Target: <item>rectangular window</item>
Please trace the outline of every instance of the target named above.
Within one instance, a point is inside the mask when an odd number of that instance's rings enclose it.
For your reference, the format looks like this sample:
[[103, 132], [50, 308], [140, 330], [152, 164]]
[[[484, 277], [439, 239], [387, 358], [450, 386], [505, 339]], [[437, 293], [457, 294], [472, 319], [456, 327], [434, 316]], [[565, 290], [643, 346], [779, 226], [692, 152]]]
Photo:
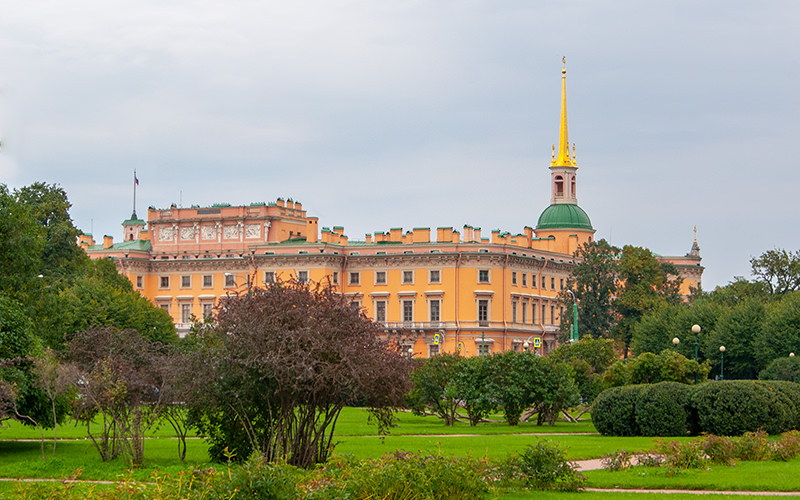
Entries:
[[489, 299], [478, 299], [478, 321], [481, 326], [488, 326], [489, 316]]
[[181, 288], [191, 288], [191, 275], [183, 275], [185, 276], [181, 276]]
[[430, 311], [429, 320], [431, 322], [437, 322], [441, 321], [441, 317], [440, 310], [441, 304], [439, 299], [431, 299], [429, 302], [429, 307]]
[[555, 324], [556, 323], [555, 310], [555, 306], [550, 305], [550, 322], [551, 324]]
[[349, 284], [352, 285], [359, 285], [360, 283], [360, 273], [358, 272], [350, 272], [349, 275]]
[[546, 276], [542, 276], [541, 279], [541, 287], [542, 289], [546, 289]]
[[213, 276], [211, 275], [203, 275], [203, 288], [209, 288], [213, 287]]
[[375, 301], [375, 321], [382, 323], [386, 321], [386, 301]]
[[183, 323], [187, 323], [191, 322], [191, 304], [181, 304], [181, 322]]
[[414, 275], [413, 271], [403, 271], [403, 284], [413, 284], [414, 280], [413, 279], [413, 275]]
[[441, 282], [441, 278], [440, 271], [438, 270], [430, 270], [429, 275], [429, 282], [432, 283], [439, 283]]
[[143, 276], [136, 276], [136, 287], [140, 289], [143, 288]]
[[477, 345], [478, 351], [478, 355], [481, 356], [487, 356], [491, 354], [491, 344], [489, 343], [478, 343]]
[[559, 290], [563, 290], [564, 288], [564, 280], [565, 279], [561, 278], [559, 280]]
[[514, 300], [516, 301], [512, 301], [512, 316], [511, 321], [512, 323], [516, 323], [517, 321], [518, 301]]
[[361, 300], [359, 299], [354, 299], [350, 302], [355, 306], [360, 310], [361, 310]]
[[213, 304], [211, 303], [204, 303], [202, 304], [203, 314], [203, 318], [207, 320], [213, 317]]
[[168, 314], [170, 313], [170, 307], [169, 303], [162, 303], [158, 306]]
[[264, 283], [265, 285], [269, 285], [275, 283], [275, 272], [273, 271], [265, 271], [264, 274]]
[[413, 322], [414, 319], [413, 314], [413, 300], [402, 300], [402, 312], [403, 322]]
[[332, 274], [332, 280], [331, 280], [333, 285], [338, 285], [339, 283], [339, 273], [338, 271], [334, 271]]
[[479, 270], [478, 273], [478, 282], [481, 283], [489, 283], [490, 279], [490, 277], [489, 270]]
[[532, 302], [531, 305], [531, 322], [532, 324], [536, 324], [536, 318], [537, 306], [538, 306], [537, 302]]
[[521, 321], [523, 324], [527, 323], [527, 310], [528, 304], [527, 306], [527, 301], [523, 301], [522, 303], [521, 312]]
[[376, 271], [375, 276], [375, 284], [386, 284], [386, 272], [384, 271]]
[[433, 357], [439, 355], [440, 351], [440, 346], [437, 344], [430, 344], [428, 347], [428, 351], [429, 357]]
[[512, 285], [517, 285], [517, 273], [516, 271], [512, 271], [511, 276]]
[[297, 278], [298, 282], [303, 283], [307, 283], [309, 280], [308, 271], [298, 271], [297, 274]]
[[555, 290], [555, 277], [551, 277], [550, 280], [550, 286], [551, 290]]
[[522, 273], [521, 278], [523, 287], [527, 287], [527, 273]]
[[170, 280], [169, 276], [161, 276], [159, 282], [159, 288], [164, 289], [168, 289], [170, 286]]
[[225, 287], [236, 287], [235, 276], [234, 274], [226, 273], [225, 276]]
[[544, 304], [542, 304], [541, 309], [541, 322], [544, 324], [548, 324], [547, 321], [547, 314], [546, 316], [547, 306]]

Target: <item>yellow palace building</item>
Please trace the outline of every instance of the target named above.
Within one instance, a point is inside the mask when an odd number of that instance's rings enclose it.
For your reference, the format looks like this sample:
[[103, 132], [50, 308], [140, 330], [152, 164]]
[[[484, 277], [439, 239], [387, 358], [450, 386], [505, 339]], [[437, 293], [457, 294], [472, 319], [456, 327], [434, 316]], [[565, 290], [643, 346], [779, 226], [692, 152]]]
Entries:
[[[366, 235], [364, 241], [350, 241], [342, 227], [319, 227], [318, 218], [307, 215], [300, 202], [278, 198], [276, 202], [236, 206], [222, 204], [204, 207], [149, 209], [146, 222], [134, 214], [123, 223], [124, 240], [118, 243], [106, 235], [101, 245], [85, 234], [79, 241], [92, 258], [114, 258], [121, 273], [130, 279], [135, 289], [171, 314], [180, 335], [189, 329], [192, 319], [210, 315], [220, 296], [289, 277], [316, 282], [328, 280], [344, 295], [362, 306], [367, 316], [383, 325], [386, 336], [395, 338], [416, 357], [429, 357], [445, 351], [469, 356], [531, 347], [543, 355], [556, 347], [562, 304], [557, 297], [567, 282], [578, 246], [593, 240], [595, 231], [587, 214], [577, 205], [577, 163], [569, 148], [566, 105], [566, 69], [562, 71], [561, 121], [558, 148], [554, 147], [550, 166], [552, 194], [549, 206], [541, 213], [535, 228], [525, 227], [518, 235], [496, 230], [486, 235], [476, 226], [396, 229]], [[691, 252], [683, 257], [659, 257], [676, 265], [684, 279], [683, 294], [700, 286], [703, 269], [696, 240]]]

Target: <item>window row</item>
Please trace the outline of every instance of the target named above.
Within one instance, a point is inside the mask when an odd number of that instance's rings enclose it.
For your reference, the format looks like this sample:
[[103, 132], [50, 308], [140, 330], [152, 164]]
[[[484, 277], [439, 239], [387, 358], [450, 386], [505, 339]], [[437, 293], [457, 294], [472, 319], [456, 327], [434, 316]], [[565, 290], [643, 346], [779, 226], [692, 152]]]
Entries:
[[[526, 288], [528, 285], [528, 276], [530, 276], [530, 282], [532, 287], [536, 286], [535, 278], [537, 274], [523, 272], [511, 271], [511, 283], [513, 287], [519, 285]], [[563, 290], [565, 286], [565, 279], [562, 277], [557, 278], [554, 276], [549, 276], [541, 275], [540, 289], [548, 289], [548, 283], [550, 290]], [[558, 288], [556, 288], [556, 279], [558, 279]]]

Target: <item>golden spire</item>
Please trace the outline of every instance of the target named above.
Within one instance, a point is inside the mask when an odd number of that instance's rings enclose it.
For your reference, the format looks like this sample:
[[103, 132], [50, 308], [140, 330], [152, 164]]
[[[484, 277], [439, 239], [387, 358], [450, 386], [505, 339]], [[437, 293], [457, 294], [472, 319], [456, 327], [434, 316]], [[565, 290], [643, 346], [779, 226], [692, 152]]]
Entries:
[[559, 143], [557, 153], [557, 157], [552, 161], [551, 165], [558, 166], [577, 167], [576, 163], [570, 154], [569, 147], [567, 120], [566, 93], [566, 59], [564, 56], [562, 59], [563, 66], [562, 71], [562, 87], [561, 110], [561, 118], [559, 139]]

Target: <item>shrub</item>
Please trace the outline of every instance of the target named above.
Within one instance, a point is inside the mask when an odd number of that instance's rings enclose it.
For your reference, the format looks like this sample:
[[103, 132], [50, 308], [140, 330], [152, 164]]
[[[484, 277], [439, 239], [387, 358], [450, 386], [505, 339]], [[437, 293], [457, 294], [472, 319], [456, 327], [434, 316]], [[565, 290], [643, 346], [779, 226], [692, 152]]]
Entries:
[[530, 446], [518, 457], [511, 458], [516, 461], [516, 467], [527, 485], [538, 490], [557, 489], [564, 491], [577, 491], [582, 487], [585, 481], [585, 477], [574, 469], [573, 464], [566, 459], [565, 450], [559, 447], [556, 443], [546, 440], [541, 440]]
[[775, 380], [788, 381], [800, 383], [800, 357], [783, 357], [774, 359], [771, 363], [758, 374], [760, 380]]
[[765, 384], [754, 381], [734, 380], [736, 381], [712, 381], [693, 387], [691, 395], [691, 403], [697, 411], [699, 427], [702, 432], [721, 435], [740, 435], [746, 432], [752, 432], [762, 429], [770, 433], [778, 433], [785, 430], [788, 423], [791, 419], [793, 403], [784, 395], [773, 389], [768, 389]]
[[788, 399], [789, 403], [788, 413], [785, 419], [786, 421], [784, 430], [800, 429], [800, 408], [797, 403], [800, 403], [800, 384], [793, 382], [777, 380], [761, 381], [761, 383], [772, 390], [776, 390]]
[[773, 443], [773, 460], [788, 461], [800, 455], [800, 432], [794, 430], [783, 433], [778, 441]]
[[653, 385], [642, 386], [635, 404], [635, 417], [637, 426], [639, 430], [639, 435], [648, 436], [684, 436], [689, 434], [692, 427], [690, 423], [689, 397], [690, 387], [676, 382], [661, 382]]
[[620, 449], [603, 457], [601, 461], [603, 468], [613, 471], [619, 471], [628, 470], [631, 466], [631, 454], [624, 450]]
[[731, 465], [735, 465], [736, 451], [734, 442], [730, 437], [724, 436], [720, 436], [709, 434], [702, 439], [702, 447], [706, 455], [712, 463]]
[[772, 446], [767, 433], [763, 431], [748, 432], [735, 441], [735, 456], [744, 461], [766, 461], [772, 459]]
[[664, 456], [664, 461], [670, 468], [670, 476], [677, 471], [696, 468], [704, 468], [708, 460], [703, 449], [702, 441], [696, 440], [680, 442], [678, 441], [672, 441], [666, 442], [662, 440], [656, 440], [656, 452]]
[[636, 421], [636, 402], [643, 386], [624, 386], [612, 388], [603, 392], [596, 398], [592, 408], [592, 420], [597, 430], [603, 435], [620, 436], [634, 436], [639, 435], [639, 428]]

